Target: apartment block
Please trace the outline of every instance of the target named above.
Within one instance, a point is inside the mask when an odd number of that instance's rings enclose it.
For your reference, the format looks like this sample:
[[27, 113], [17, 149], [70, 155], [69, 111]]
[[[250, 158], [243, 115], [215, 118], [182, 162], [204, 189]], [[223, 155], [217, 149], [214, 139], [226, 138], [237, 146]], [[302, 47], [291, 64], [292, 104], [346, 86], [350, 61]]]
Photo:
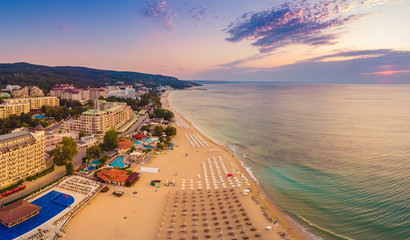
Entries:
[[24, 98], [19, 98], [3, 99], [4, 103], [9, 104], [22, 103], [29, 103], [30, 109], [31, 110], [39, 110], [44, 105], [52, 107], [58, 107], [59, 105], [59, 99], [56, 97], [51, 97], [47, 96], [47, 97]]
[[0, 104], [0, 119], [3, 119], [8, 117], [13, 114], [17, 115], [21, 115], [22, 113], [26, 113], [30, 112], [30, 104], [26, 102], [21, 102], [16, 103], [6, 103]]
[[99, 99], [100, 96], [105, 97], [106, 97], [106, 89], [102, 88], [76, 88], [72, 85], [68, 84], [60, 84], [62, 85], [58, 85], [50, 91], [50, 96], [58, 97], [58, 98], [70, 100], [85, 101], [91, 100], [93, 101]]
[[83, 113], [78, 119], [74, 120], [65, 121], [63, 126], [64, 130], [69, 131], [80, 131], [82, 130], [91, 135], [95, 135], [96, 137], [100, 137], [104, 135], [106, 131], [112, 129], [116, 130], [126, 123], [132, 118], [134, 114], [130, 106], [125, 103], [117, 102], [108, 102], [101, 100], [97, 100], [93, 110], [89, 110]]
[[35, 97], [43, 97], [44, 95], [43, 91], [38, 87], [36, 86], [26, 86], [21, 89], [12, 91], [12, 94], [13, 98], [18, 98]]
[[24, 129], [20, 131], [0, 136], [0, 187], [6, 186], [26, 177], [32, 175], [45, 169], [46, 168], [45, 159], [45, 146], [44, 131], [37, 131], [33, 129]]

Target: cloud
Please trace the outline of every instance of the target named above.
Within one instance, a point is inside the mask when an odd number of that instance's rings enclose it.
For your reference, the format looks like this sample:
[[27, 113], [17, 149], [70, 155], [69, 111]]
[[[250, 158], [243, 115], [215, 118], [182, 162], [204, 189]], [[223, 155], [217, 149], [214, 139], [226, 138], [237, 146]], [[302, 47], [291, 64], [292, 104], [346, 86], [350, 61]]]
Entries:
[[70, 26], [66, 25], [58, 25], [57, 28], [58, 30], [63, 31], [71, 31], [72, 29]]
[[247, 63], [247, 62], [256, 60], [265, 58], [266, 57], [271, 55], [273, 55], [269, 53], [267, 54], [258, 54], [248, 57], [233, 61], [225, 64], [220, 64], [216, 66], [219, 68], [223, 68], [225, 69], [234, 68], [242, 64]]
[[294, 44], [300, 44], [316, 46], [323, 45], [332, 45], [336, 43], [339, 35], [344, 31], [343, 27], [348, 23], [359, 19], [368, 14], [355, 12], [355, 14], [347, 14], [353, 10], [367, 4], [384, 3], [387, 1], [381, 0], [367, 0], [359, 2], [350, 0], [335, 0], [311, 1], [297, 0], [295, 1], [282, 4], [264, 11], [256, 12], [249, 12], [244, 14], [239, 18], [228, 26], [224, 31], [229, 35], [226, 40], [232, 42], [239, 42], [245, 40], [250, 40], [253, 46], [259, 47], [260, 52], [270, 52], [278, 48]]
[[[410, 83], [410, 51], [398, 51], [390, 49], [379, 49], [375, 50], [347, 51], [304, 60], [296, 63], [270, 68], [245, 67], [219, 68], [198, 73], [188, 79], [225, 80], [248, 81], [265, 81], [288, 82], [330, 83]], [[338, 59], [340, 60], [322, 61], [326, 59]]]
[[164, 27], [169, 30], [173, 30], [175, 26], [174, 19], [176, 15], [169, 9], [168, 8], [167, 3], [166, 1], [156, 0], [146, 0], [146, 7], [143, 14], [146, 17], [151, 18], [163, 24]]
[[190, 14], [192, 18], [197, 20], [201, 20], [205, 19], [208, 15], [208, 10], [206, 8], [200, 7], [192, 7], [188, 12], [188, 14]]

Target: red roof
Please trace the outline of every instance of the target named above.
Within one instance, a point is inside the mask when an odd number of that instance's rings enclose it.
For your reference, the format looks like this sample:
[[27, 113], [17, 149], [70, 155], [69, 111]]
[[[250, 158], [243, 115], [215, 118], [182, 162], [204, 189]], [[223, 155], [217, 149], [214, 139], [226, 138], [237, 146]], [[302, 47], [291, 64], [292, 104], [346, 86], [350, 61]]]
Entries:
[[14, 222], [31, 214], [42, 208], [24, 200], [21, 200], [21, 201], [14, 203], [2, 208], [0, 208], [0, 220], [9, 224]]
[[133, 135], [133, 138], [139, 139], [144, 138], [148, 137], [147, 136], [143, 134], [135, 134], [137, 135]]
[[103, 169], [96, 175], [104, 181], [107, 182], [111, 182], [109, 181], [124, 183], [128, 176], [126, 171], [119, 170], [113, 168], [109, 169]]
[[123, 139], [119, 139], [118, 142], [118, 148], [124, 150], [122, 149], [127, 149], [131, 147], [133, 144], [134, 143], [126, 139], [122, 138]]

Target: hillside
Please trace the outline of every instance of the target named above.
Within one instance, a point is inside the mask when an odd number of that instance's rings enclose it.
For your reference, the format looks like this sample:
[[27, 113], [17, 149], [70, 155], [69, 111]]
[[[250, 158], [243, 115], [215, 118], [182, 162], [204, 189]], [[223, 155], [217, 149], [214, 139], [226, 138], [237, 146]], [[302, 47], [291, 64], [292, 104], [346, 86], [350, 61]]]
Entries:
[[82, 67], [76, 67], [64, 66], [52, 67], [39, 65], [35, 65], [27, 63], [15, 63], [11, 64], [0, 64], [0, 86], [11, 85], [19, 85], [23, 86], [30, 85], [36, 85], [48, 92], [51, 89], [58, 84], [67, 83], [72, 84], [77, 87], [99, 87], [104, 86], [107, 84], [112, 85], [119, 81], [129, 84], [141, 83], [148, 87], [152, 87], [160, 85], [168, 85], [176, 89], [180, 89], [200, 85], [192, 82], [178, 80], [177, 78], [168, 76], [147, 74], [135, 72], [127, 72], [104, 70], [94, 69]]

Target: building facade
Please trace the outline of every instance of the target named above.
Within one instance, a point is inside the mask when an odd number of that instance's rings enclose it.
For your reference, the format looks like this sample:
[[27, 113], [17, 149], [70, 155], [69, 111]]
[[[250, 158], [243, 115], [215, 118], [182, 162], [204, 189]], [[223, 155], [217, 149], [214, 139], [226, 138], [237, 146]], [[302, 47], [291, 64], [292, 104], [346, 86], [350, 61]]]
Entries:
[[123, 90], [112, 90], [107, 93], [107, 97], [114, 97], [126, 99], [130, 98], [132, 99], [136, 99], [136, 92], [134, 88], [127, 88]]
[[107, 130], [113, 129], [117, 129], [126, 123], [132, 118], [134, 114], [131, 108], [126, 103], [114, 102], [109, 102], [98, 100], [94, 107], [96, 109], [83, 112], [82, 114], [78, 119], [74, 120], [65, 121], [63, 126], [64, 130], [69, 131], [83, 131], [91, 135], [95, 135], [96, 137], [100, 137], [104, 135]]
[[21, 89], [12, 91], [12, 94], [13, 98], [18, 98], [35, 97], [43, 97], [44, 95], [43, 91], [38, 87], [36, 86], [26, 86]]
[[23, 113], [29, 113], [30, 111], [30, 104], [26, 102], [19, 102], [15, 103], [6, 103], [0, 104], [0, 119], [3, 119], [8, 117], [13, 114], [17, 115], [21, 115]]
[[56, 97], [51, 97], [47, 96], [48, 97], [23, 98], [19, 98], [3, 99], [4, 103], [8, 104], [25, 103], [29, 103], [30, 109], [31, 110], [40, 110], [43, 105], [53, 107], [59, 107], [59, 99]]
[[76, 88], [72, 85], [68, 84], [60, 84], [62, 85], [58, 85], [50, 91], [50, 96], [58, 97], [58, 98], [70, 100], [85, 101], [91, 100], [93, 101], [99, 99], [101, 96], [105, 98], [106, 96], [106, 89], [104, 88]]
[[44, 131], [38, 131], [25, 129], [20, 131], [0, 136], [0, 187], [6, 186], [26, 177], [46, 169], [45, 158], [45, 142]]
[[77, 141], [79, 140], [79, 136], [78, 132], [71, 132], [59, 134], [60, 133], [50, 132], [46, 132], [45, 135], [45, 147], [46, 151], [48, 151], [53, 150], [56, 146], [58, 144], [61, 142], [62, 142], [63, 137], [73, 138], [76, 142]]

